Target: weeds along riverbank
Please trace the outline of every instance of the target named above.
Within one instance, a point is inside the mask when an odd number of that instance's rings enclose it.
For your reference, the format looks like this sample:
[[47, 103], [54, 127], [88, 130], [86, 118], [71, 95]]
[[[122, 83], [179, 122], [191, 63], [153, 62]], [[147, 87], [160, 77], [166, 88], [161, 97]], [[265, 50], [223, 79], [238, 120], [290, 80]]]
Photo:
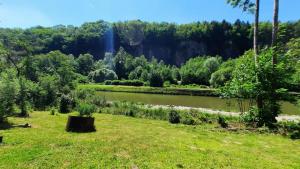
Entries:
[[156, 94], [161, 94], [180, 95], [184, 95], [203, 96], [219, 96], [218, 90], [209, 88], [205, 88], [187, 87], [164, 87], [160, 88], [160, 87], [139, 86], [130, 86], [112, 85], [92, 84], [80, 84], [79, 86], [78, 84], [78, 89], [89, 89], [97, 91], [101, 91], [120, 92], [143, 93]]

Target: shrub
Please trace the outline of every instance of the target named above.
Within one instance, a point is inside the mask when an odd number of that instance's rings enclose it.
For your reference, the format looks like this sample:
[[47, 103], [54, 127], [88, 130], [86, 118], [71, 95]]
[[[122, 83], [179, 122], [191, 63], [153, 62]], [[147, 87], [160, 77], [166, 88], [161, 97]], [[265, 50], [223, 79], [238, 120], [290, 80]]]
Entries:
[[92, 115], [92, 113], [96, 112], [96, 106], [91, 104], [85, 103], [80, 103], [78, 107], [77, 108], [78, 113], [79, 111], [80, 116], [86, 116], [91, 117]]
[[242, 114], [241, 115], [241, 120], [247, 124], [251, 124], [253, 125], [259, 121], [258, 116], [258, 109], [255, 107], [250, 107], [249, 111]]
[[296, 130], [298, 131], [293, 131], [291, 135], [290, 136], [291, 139], [300, 139], [300, 130]]
[[171, 110], [169, 114], [169, 122], [173, 124], [177, 124], [180, 123], [180, 116], [178, 112], [174, 110]]
[[149, 79], [151, 88], [152, 87], [163, 87], [163, 82], [164, 84], [163, 78], [159, 72], [157, 71], [152, 71], [150, 74]]
[[114, 80], [110, 81], [112, 80], [107, 80], [106, 82], [105, 80], [105, 85], [116, 85], [131, 86], [143, 86], [144, 84], [145, 83], [139, 80]]
[[67, 95], [63, 94], [60, 99], [59, 106], [59, 112], [62, 113], [67, 113], [71, 112], [73, 107], [74, 107], [75, 103], [74, 97], [73, 99], [70, 95]]
[[95, 82], [98, 83], [104, 82], [106, 80], [114, 80], [118, 79], [117, 75], [116, 74], [113, 70], [105, 69], [107, 68], [104, 68], [90, 72], [88, 76], [89, 78], [90, 79]]
[[224, 117], [219, 116], [218, 118], [218, 122], [222, 128], [227, 128], [228, 127], [228, 123], [226, 121]]
[[50, 115], [55, 115], [56, 113], [56, 109], [55, 108], [51, 108], [50, 113]]
[[181, 117], [180, 122], [187, 125], [196, 125], [200, 123], [199, 119], [200, 120], [199, 114], [198, 112], [190, 111], [189, 112], [185, 112], [181, 114]]

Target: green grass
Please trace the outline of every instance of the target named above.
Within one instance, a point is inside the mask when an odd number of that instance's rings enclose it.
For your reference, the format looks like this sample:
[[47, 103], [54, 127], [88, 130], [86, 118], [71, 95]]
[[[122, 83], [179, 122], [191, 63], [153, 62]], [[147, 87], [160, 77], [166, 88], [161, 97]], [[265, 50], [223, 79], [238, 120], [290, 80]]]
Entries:
[[199, 88], [175, 87], [166, 87], [160, 88], [156, 87], [142, 86], [138, 87], [134, 86], [125, 86], [111, 85], [91, 84], [82, 84], [78, 86], [78, 89], [93, 89], [97, 91], [103, 91], [122, 92], [142, 93], [160, 94], [164, 94], [181, 95], [190, 95], [209, 96], [216, 96], [218, 95], [216, 91], [216, 89], [204, 88]]
[[49, 115], [49, 112], [34, 112], [29, 119], [11, 118], [8, 120], [16, 124], [30, 123], [33, 128], [13, 128], [0, 131], [4, 138], [4, 144], [0, 145], [0, 168], [6, 169], [15, 168], [82, 168], [132, 168], [136, 166], [141, 169], [148, 168], [177, 168], [181, 167], [186, 168], [261, 168], [300, 168], [300, 141], [293, 141], [289, 139], [278, 135], [270, 134], [260, 134], [248, 132], [237, 133], [216, 129], [215, 125], [209, 124], [198, 126], [172, 125], [165, 121], [132, 118], [123, 116], [100, 114], [95, 114], [97, 132], [84, 134], [68, 133], [64, 130], [67, 119], [67, 115], [60, 114], [56, 116]]

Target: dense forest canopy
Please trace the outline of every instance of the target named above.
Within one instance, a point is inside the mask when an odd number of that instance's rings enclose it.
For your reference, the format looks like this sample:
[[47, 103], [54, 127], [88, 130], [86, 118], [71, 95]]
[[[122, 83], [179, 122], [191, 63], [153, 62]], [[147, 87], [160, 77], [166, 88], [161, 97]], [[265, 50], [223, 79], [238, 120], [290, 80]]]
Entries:
[[[39, 26], [26, 29], [18, 29], [0, 28], [0, 35], [1, 43], [8, 47], [10, 43], [18, 42], [30, 47], [31, 54], [44, 54], [53, 51], [58, 50], [65, 54], [73, 54], [76, 58], [81, 54], [91, 53], [95, 60], [103, 59], [106, 52], [117, 52], [121, 46], [130, 54], [136, 57], [143, 55], [149, 60], [154, 57], [158, 60], [163, 60], [166, 64], [180, 65], [192, 57], [208, 55], [212, 56], [219, 55], [225, 60], [229, 58], [235, 58], [241, 55], [252, 47], [252, 24], [238, 20], [234, 23], [230, 23], [225, 21], [219, 22], [214, 21], [210, 22], [197, 22], [188, 24], [160, 23], [152, 23], [137, 20], [131, 21], [112, 23], [101, 21], [85, 23], [78, 27], [69, 25], [67, 26], [60, 25], [52, 27], [43, 27]], [[286, 43], [292, 38], [300, 37], [300, 21], [295, 22], [280, 23], [279, 42]], [[272, 24], [268, 22], [260, 23], [259, 42], [261, 48], [266, 45], [271, 45], [271, 40]]]

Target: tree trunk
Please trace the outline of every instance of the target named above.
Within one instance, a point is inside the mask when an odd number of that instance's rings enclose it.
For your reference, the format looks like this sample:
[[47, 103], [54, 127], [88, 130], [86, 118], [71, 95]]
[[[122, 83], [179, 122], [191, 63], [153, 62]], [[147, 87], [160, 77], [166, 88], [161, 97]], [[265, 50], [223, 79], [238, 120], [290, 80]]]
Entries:
[[[274, 8], [273, 19], [272, 36], [272, 46], [274, 49], [275, 50], [272, 56], [273, 76], [271, 80], [272, 80], [271, 85], [272, 83], [272, 94], [270, 99], [271, 103], [271, 110], [273, 114], [277, 116], [278, 112], [277, 108], [276, 107], [277, 100], [278, 100], [276, 92], [277, 87], [276, 70], [275, 68], [277, 63], [277, 42], [278, 24], [278, 20], [279, 4], [279, 0], [274, 0]], [[276, 122], [275, 116], [274, 119]]]
[[[272, 46], [275, 47], [276, 47], [277, 43], [277, 39], [278, 27], [278, 21], [279, 5], [279, 0], [274, 0], [274, 6], [273, 21], [272, 36]], [[274, 66], [277, 62], [277, 58], [276, 55], [273, 55], [272, 62]]]
[[259, 21], [259, 2], [261, 1], [257, 0], [256, 1], [255, 15], [254, 30], [253, 44], [254, 52], [254, 57], [256, 66], [258, 66], [258, 37]]
[[[254, 53], [254, 58], [256, 67], [257, 69], [259, 65], [258, 64], [258, 53], [259, 55], [258, 47], [258, 37], [259, 21], [259, 14], [260, 4], [260, 0], [256, 0], [255, 16], [254, 29], [253, 45]], [[256, 100], [257, 107], [260, 111], [263, 107], [263, 102], [262, 98], [260, 94], [258, 94]], [[259, 78], [257, 73], [256, 78], [257, 82], [259, 82]]]

